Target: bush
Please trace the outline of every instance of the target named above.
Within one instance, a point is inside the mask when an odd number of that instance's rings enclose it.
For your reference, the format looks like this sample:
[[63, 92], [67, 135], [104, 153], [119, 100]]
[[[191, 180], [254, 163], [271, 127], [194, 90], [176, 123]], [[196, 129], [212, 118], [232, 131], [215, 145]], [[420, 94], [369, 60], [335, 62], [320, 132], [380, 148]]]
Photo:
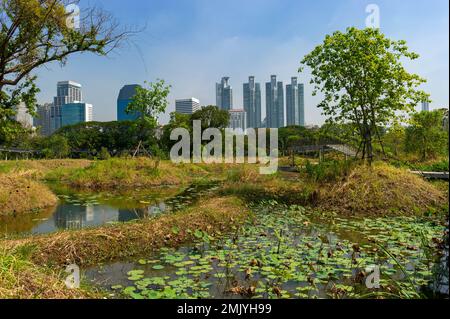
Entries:
[[335, 181], [341, 179], [349, 174], [353, 165], [354, 161], [352, 160], [342, 161], [334, 160], [321, 162], [315, 165], [307, 161], [304, 171], [306, 174], [307, 178], [314, 182], [330, 182]]
[[49, 137], [42, 140], [41, 150], [44, 157], [47, 158], [65, 158], [70, 154], [70, 149], [68, 141], [65, 137], [58, 135], [53, 135]]
[[100, 151], [99, 158], [99, 159], [103, 160], [107, 160], [111, 157], [109, 152], [107, 148], [106, 147], [102, 147]]

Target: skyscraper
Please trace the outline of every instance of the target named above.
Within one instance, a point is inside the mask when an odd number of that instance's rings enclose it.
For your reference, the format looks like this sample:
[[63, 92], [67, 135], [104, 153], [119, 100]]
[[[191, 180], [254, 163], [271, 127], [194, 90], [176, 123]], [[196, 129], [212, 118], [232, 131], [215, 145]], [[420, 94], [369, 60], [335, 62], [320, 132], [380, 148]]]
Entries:
[[233, 107], [233, 97], [232, 88], [229, 83], [229, 77], [224, 77], [221, 79], [221, 83], [216, 83], [216, 101], [217, 107], [218, 107], [223, 110], [231, 110]]
[[132, 100], [133, 96], [136, 94], [136, 90], [137, 84], [133, 84], [131, 85], [127, 85], [123, 86], [119, 93], [119, 95], [117, 101], [117, 121], [136, 120], [139, 116], [139, 114], [135, 113], [126, 114], [126, 109], [128, 105]]
[[244, 109], [247, 114], [247, 128], [261, 128], [261, 92], [260, 83], [255, 83], [255, 79], [254, 75], [249, 77], [249, 82], [243, 84], [243, 101]]
[[175, 108], [177, 113], [184, 114], [188, 114], [188, 115], [192, 114], [197, 111], [200, 110], [200, 102], [198, 99], [194, 98], [191, 98], [187, 99], [180, 99], [175, 101]]
[[290, 126], [294, 125], [301, 126], [305, 126], [304, 97], [304, 84], [298, 84], [296, 77], [291, 77], [291, 84], [286, 85], [286, 115], [287, 125]]
[[277, 82], [276, 75], [271, 75], [271, 82], [266, 83], [266, 121], [267, 128], [277, 128], [284, 127], [284, 91], [282, 82]]
[[61, 112], [63, 105], [70, 103], [78, 102], [82, 102], [82, 86], [78, 83], [71, 81], [62, 81], [57, 83], [57, 95], [54, 99], [53, 105], [51, 109], [51, 134], [62, 126], [61, 121]]
[[33, 124], [36, 128], [40, 128], [40, 134], [44, 136], [47, 136], [51, 134], [51, 119], [50, 115], [51, 113], [52, 103], [46, 103], [42, 105], [38, 105], [36, 111], [37, 115], [38, 116], [33, 118]]
[[429, 102], [427, 101], [423, 101], [422, 104], [422, 111], [424, 111], [428, 112], [429, 110]]
[[90, 104], [78, 102], [73, 103], [69, 103], [64, 105], [61, 109], [61, 126], [73, 125], [82, 122], [89, 122], [93, 120], [93, 106]]

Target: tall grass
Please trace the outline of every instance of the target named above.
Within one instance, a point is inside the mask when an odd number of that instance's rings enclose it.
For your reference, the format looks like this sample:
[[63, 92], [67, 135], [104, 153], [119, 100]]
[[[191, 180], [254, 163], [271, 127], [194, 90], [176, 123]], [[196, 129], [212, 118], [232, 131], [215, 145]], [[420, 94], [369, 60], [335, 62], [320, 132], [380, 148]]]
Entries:
[[319, 163], [315, 165], [311, 163], [307, 160], [306, 165], [303, 171], [308, 179], [313, 182], [330, 182], [334, 181], [339, 180], [349, 175], [353, 167], [355, 162], [352, 160], [343, 161], [333, 160], [327, 160]]

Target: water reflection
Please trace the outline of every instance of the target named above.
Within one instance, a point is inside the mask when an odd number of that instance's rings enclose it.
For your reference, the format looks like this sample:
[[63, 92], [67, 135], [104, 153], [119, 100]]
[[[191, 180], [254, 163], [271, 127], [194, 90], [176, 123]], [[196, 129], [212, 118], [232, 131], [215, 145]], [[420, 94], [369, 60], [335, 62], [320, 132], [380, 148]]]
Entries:
[[133, 220], [147, 218], [159, 214], [180, 209], [191, 204], [204, 193], [216, 189], [210, 185], [191, 186], [185, 189], [173, 188], [158, 188], [142, 191], [137, 190], [130, 193], [113, 194], [109, 193], [94, 194], [89, 192], [79, 193], [66, 187], [56, 186], [51, 187], [60, 199], [59, 204], [55, 207], [35, 213], [0, 216], [0, 235], [7, 235], [42, 234], [65, 230], [76, 230], [118, 222], [129, 222]]
[[118, 222], [127, 222], [138, 219], [143, 219], [167, 211], [168, 209], [163, 201], [164, 199], [148, 201], [144, 204], [140, 201], [136, 200], [132, 203], [129, 201], [118, 201], [116, 197], [108, 197], [108, 200], [97, 199], [96, 203], [86, 203], [76, 195], [69, 198], [65, 197], [61, 199], [59, 204], [55, 207], [36, 213], [19, 214], [4, 216], [0, 216], [0, 234], [4, 235], [41, 234], [64, 230], [76, 230]]

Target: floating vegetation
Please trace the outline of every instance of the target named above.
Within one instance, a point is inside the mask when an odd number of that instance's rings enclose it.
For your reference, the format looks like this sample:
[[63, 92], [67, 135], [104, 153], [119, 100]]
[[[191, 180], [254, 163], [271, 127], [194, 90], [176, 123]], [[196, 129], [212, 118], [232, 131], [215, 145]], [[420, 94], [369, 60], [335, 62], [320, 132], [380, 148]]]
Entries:
[[[196, 241], [190, 246], [177, 249], [162, 248], [152, 261], [141, 259], [137, 264], [128, 264], [133, 270], [127, 274], [130, 278], [113, 278], [126, 288], [113, 290], [130, 298], [360, 298], [376, 297], [383, 298], [419, 298], [423, 296], [421, 290], [433, 280], [433, 269], [436, 259], [436, 250], [433, 246], [442, 236], [446, 227], [437, 221], [407, 217], [363, 219], [351, 218], [338, 218], [334, 215], [306, 211], [303, 207], [283, 205], [270, 200], [252, 208], [256, 215], [249, 222], [227, 234], [212, 237], [200, 230], [191, 230]], [[376, 266], [380, 270], [379, 288], [368, 289], [365, 282]], [[107, 265], [105, 275], [110, 276]], [[94, 270], [90, 276], [98, 277]], [[110, 283], [116, 288], [117, 282]]]

